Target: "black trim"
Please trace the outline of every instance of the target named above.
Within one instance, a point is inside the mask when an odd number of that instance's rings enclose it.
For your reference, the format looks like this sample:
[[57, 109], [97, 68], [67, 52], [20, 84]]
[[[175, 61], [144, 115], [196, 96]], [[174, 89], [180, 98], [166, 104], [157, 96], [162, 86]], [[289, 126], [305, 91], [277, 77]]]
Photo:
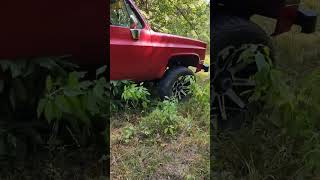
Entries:
[[299, 8], [297, 17], [295, 21], [295, 24], [301, 26], [303, 34], [304, 33], [312, 33], [316, 31], [317, 17], [317, 13], [313, 11], [310, 10], [300, 9]]
[[203, 64], [202, 68], [204, 71], [205, 72], [209, 72], [209, 65], [205, 64]]

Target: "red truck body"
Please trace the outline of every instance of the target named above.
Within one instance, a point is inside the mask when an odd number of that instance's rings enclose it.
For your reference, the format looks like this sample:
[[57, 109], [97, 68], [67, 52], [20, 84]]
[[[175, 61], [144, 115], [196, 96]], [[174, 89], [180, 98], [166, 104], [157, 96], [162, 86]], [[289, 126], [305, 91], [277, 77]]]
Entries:
[[0, 59], [7, 59], [24, 58], [29, 57], [71, 55], [76, 59], [78, 64], [106, 64], [107, 60], [106, 43], [107, 36], [106, 31], [107, 3], [102, 0], [70, 0], [66, 1], [62, 0], [56, 0], [52, 1], [46, 0], [30, 0], [26, 1], [10, 0], [1, 0], [0, 5]]
[[130, 28], [114, 25], [110, 25], [110, 80], [118, 80], [127, 79], [140, 81], [160, 79], [164, 74], [170, 62], [168, 62], [176, 57], [184, 57], [186, 60], [190, 58], [197, 62], [192, 65], [198, 67], [197, 71], [201, 70], [204, 58], [205, 58], [206, 44], [200, 41], [178, 36], [155, 32], [151, 29], [149, 24], [144, 19], [132, 1], [125, 1], [130, 4], [133, 10], [143, 26], [140, 30], [140, 36], [139, 40], [134, 40], [132, 37]]

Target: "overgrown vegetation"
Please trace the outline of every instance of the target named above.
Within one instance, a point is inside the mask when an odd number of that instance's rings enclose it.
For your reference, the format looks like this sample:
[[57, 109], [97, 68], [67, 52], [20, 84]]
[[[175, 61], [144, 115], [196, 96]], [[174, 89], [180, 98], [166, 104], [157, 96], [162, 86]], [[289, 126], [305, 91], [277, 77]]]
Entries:
[[[214, 170], [212, 174], [215, 179], [246, 179], [250, 180], [271, 179], [318, 179], [320, 176], [320, 159], [319, 122], [320, 112], [319, 114], [320, 101], [318, 93], [320, 90], [320, 75], [319, 52], [320, 48], [319, 44], [320, 40], [319, 31], [310, 35], [299, 34], [294, 30], [274, 39], [274, 42], [277, 48], [276, 67], [267, 66], [259, 71], [255, 77], [258, 83], [253, 99], [260, 99], [264, 104], [262, 111], [254, 116], [249, 125], [244, 127], [237, 131], [229, 132], [220, 132], [216, 138], [215, 146], [215, 161], [213, 162]], [[319, 1], [308, 0], [303, 2], [310, 7], [314, 7], [319, 12]], [[265, 18], [262, 22], [257, 18], [258, 23], [265, 24]]]
[[[106, 153], [103, 146], [107, 143], [105, 136], [107, 132], [108, 115], [109, 101], [108, 84], [104, 76], [106, 68], [102, 67], [97, 70], [95, 79], [90, 79], [85, 72], [81, 72], [77, 71], [77, 67], [64, 59], [64, 57], [47, 57], [43, 58], [10, 60], [4, 60], [0, 61], [1, 71], [1, 78], [0, 82], [1, 86], [0, 153], [1, 164], [0, 179], [14, 179], [24, 177], [34, 179], [36, 175], [40, 179], [52, 179], [80, 176], [89, 178], [89, 174], [72, 174], [71, 169], [76, 168], [73, 160], [61, 157], [62, 154], [70, 154], [70, 156], [84, 153], [80, 151], [92, 152], [92, 156], [87, 158], [88, 161], [96, 161], [95, 167], [99, 159]], [[66, 161], [70, 166], [70, 170], [65, 169], [61, 170], [57, 162]], [[51, 167], [40, 165], [44, 163], [49, 164]], [[100, 164], [100, 173], [102, 176], [102, 164]], [[25, 161], [30, 158], [32, 161]], [[97, 174], [91, 177], [100, 176]], [[61, 156], [57, 159], [55, 156]], [[97, 149], [93, 150], [93, 146]], [[93, 160], [95, 155], [96, 160]]]
[[[163, 101], [155, 100], [151, 101], [152, 96], [147, 92], [144, 94], [149, 97], [148, 100], [143, 100], [145, 96], [140, 94], [143, 91], [133, 91], [140, 96], [140, 103], [144, 101], [148, 106], [140, 106], [138, 111], [134, 105], [128, 106], [131, 102], [123, 96], [118, 96], [123, 105], [117, 108], [118, 112], [113, 112], [111, 119], [111, 152], [112, 156], [111, 163], [111, 177], [116, 179], [127, 178], [133, 179], [154, 178], [192, 178], [200, 177], [204, 178], [209, 177], [209, 113], [209, 79], [205, 82], [199, 77], [199, 83], [193, 82], [192, 84], [194, 96], [186, 103], [179, 103], [174, 99], [170, 99]], [[124, 94], [126, 90], [131, 92], [130, 88], [137, 89], [144, 89], [144, 87], [125, 82], [123, 90], [120, 94]], [[131, 107], [135, 107], [135, 111], [127, 111]], [[124, 83], [116, 83], [120, 86]], [[132, 96], [137, 98], [137, 95]]]

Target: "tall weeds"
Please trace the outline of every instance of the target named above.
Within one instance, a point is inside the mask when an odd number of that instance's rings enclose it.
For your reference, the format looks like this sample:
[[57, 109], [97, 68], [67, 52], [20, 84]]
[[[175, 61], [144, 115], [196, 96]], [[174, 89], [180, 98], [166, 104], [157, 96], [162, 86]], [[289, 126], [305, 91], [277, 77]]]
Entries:
[[[294, 84], [288, 82], [287, 74], [271, 66], [267, 65], [255, 75], [257, 86], [251, 100], [259, 100], [264, 103], [264, 107], [261, 112], [256, 114], [250, 125], [244, 127], [237, 131], [219, 133], [216, 146], [217, 146], [215, 167], [217, 171], [231, 173], [231, 179], [247, 179], [251, 180], [266, 179], [304, 179], [319, 178], [320, 166], [320, 125], [320, 98], [318, 94], [320, 91], [320, 69], [315, 69], [309, 74]], [[227, 179], [222, 174], [221, 179]]]

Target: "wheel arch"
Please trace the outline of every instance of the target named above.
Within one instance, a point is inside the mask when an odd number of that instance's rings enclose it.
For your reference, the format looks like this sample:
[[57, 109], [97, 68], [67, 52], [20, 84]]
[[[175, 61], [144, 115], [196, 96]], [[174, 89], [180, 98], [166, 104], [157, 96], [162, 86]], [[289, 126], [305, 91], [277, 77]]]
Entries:
[[199, 55], [195, 53], [178, 53], [180, 54], [175, 54], [170, 57], [168, 61], [167, 67], [172, 68], [170, 67], [181, 66], [187, 67], [190, 66], [198, 67], [197, 66], [200, 62], [201, 61]]

